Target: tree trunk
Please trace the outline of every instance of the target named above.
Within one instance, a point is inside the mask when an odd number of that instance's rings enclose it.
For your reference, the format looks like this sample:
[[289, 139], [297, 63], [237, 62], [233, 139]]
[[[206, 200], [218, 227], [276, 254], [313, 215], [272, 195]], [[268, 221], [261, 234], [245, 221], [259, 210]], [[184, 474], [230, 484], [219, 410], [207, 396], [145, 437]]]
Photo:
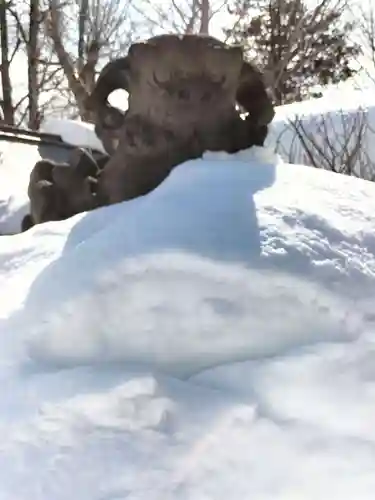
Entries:
[[40, 123], [38, 107], [39, 99], [38, 65], [38, 54], [39, 50], [38, 43], [38, 38], [40, 17], [39, 4], [39, 0], [30, 0], [29, 23], [29, 33], [28, 56], [28, 82], [29, 104], [29, 114], [28, 125], [30, 129], [38, 130]]
[[81, 72], [84, 65], [85, 39], [86, 28], [86, 24], [88, 13], [88, 0], [81, 0], [80, 8], [79, 13], [78, 38], [78, 71]]
[[208, 35], [209, 31], [209, 26], [210, 8], [210, 4], [209, 0], [201, 0], [200, 5], [201, 14], [200, 19], [200, 31], [199, 29], [200, 34], [203, 34]]
[[9, 71], [10, 67], [9, 60], [8, 28], [7, 19], [7, 5], [5, 0], [0, 0], [0, 28], [1, 62], [0, 70], [1, 74], [2, 90], [2, 106], [4, 118], [4, 122], [9, 125], [14, 125], [14, 112], [12, 96], [12, 86]]
[[82, 83], [71, 59], [63, 44], [59, 26], [59, 12], [57, 2], [51, 2], [47, 24], [48, 33], [52, 41], [54, 49], [60, 64], [68, 81], [68, 85], [74, 96], [81, 119], [85, 121], [92, 121], [92, 113], [86, 109], [85, 101], [89, 94]]

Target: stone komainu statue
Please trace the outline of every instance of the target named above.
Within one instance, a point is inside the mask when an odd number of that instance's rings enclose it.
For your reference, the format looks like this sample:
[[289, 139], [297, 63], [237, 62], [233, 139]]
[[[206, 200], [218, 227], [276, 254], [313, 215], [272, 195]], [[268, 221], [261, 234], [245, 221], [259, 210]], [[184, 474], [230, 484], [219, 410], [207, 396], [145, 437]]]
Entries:
[[[262, 145], [267, 134], [267, 128], [274, 116], [274, 109], [260, 72], [251, 64], [243, 60], [242, 48], [231, 47], [211, 37], [196, 35], [161, 35], [131, 46], [127, 56], [109, 62], [103, 69], [87, 102], [89, 108], [95, 111], [97, 134], [114, 139], [110, 152], [112, 156], [98, 179], [98, 196], [102, 204], [114, 203], [145, 194], [159, 185], [176, 165], [186, 160], [199, 157], [205, 150], [234, 152], [255, 145]], [[120, 87], [129, 93], [129, 105], [126, 113], [115, 112], [108, 102], [109, 94]], [[248, 114], [245, 120], [240, 117], [236, 104]]]
[[[175, 166], [187, 160], [199, 157], [205, 150], [234, 152], [264, 142], [268, 125], [274, 117], [274, 109], [260, 73], [254, 66], [244, 60], [242, 48], [229, 46], [211, 37], [196, 35], [161, 35], [131, 46], [127, 56], [110, 62], [104, 67], [87, 102], [95, 117], [95, 129], [107, 152], [100, 165], [81, 149], [76, 149], [67, 164], [57, 164], [47, 160], [38, 161], [30, 176], [28, 192], [30, 200], [30, 213], [23, 221], [23, 229], [45, 221], [65, 219], [80, 212], [147, 194], [161, 183]], [[124, 89], [129, 93], [128, 110], [123, 113], [108, 103], [108, 96], [116, 89]], [[242, 119], [236, 106], [248, 114], [246, 119]]]

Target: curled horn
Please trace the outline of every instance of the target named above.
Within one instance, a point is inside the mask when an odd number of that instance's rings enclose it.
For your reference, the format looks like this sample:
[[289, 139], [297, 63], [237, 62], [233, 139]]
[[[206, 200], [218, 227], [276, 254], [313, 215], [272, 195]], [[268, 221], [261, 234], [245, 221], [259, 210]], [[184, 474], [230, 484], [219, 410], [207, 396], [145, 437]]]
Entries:
[[123, 89], [128, 92], [129, 90], [129, 77], [130, 67], [128, 57], [122, 57], [109, 62], [102, 70], [95, 84], [95, 86], [92, 92], [88, 97], [86, 101], [87, 108], [92, 110], [98, 107], [105, 105], [107, 102], [108, 97], [114, 90]]
[[256, 69], [253, 65], [247, 62], [244, 62], [242, 67], [240, 79], [236, 95], [236, 102], [249, 113], [251, 120], [255, 126], [261, 126], [268, 125], [273, 119], [275, 115], [275, 112], [271, 97], [267, 91], [263, 76], [260, 71]]

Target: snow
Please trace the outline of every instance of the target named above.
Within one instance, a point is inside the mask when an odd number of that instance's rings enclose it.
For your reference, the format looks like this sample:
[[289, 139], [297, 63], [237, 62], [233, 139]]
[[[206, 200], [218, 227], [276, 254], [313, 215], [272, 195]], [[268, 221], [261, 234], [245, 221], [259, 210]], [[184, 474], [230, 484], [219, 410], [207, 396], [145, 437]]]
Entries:
[[[336, 171], [349, 160], [353, 162], [353, 169], [360, 178], [372, 179], [375, 174], [375, 165], [373, 161], [375, 154], [374, 130], [375, 126], [375, 103], [373, 87], [367, 91], [358, 91], [354, 90], [335, 92], [327, 92], [323, 97], [276, 107], [276, 114], [269, 128], [269, 133], [265, 145], [275, 151], [287, 162], [314, 166], [303, 144], [291, 123], [297, 123], [304, 140], [309, 147], [309, 151], [314, 153], [316, 164], [327, 168], [327, 163], [323, 166], [323, 161], [327, 160], [329, 166], [335, 165]], [[316, 150], [311, 146], [310, 137], [317, 146]], [[357, 152], [358, 139], [361, 135], [360, 148]]]
[[375, 347], [373, 301], [375, 289], [375, 187], [373, 183], [285, 162], [265, 148], [252, 148], [234, 155], [206, 153], [203, 158], [179, 165], [162, 185], [145, 197], [78, 215], [65, 221], [42, 224], [22, 234], [0, 237], [0, 339], [0, 378], [3, 389], [0, 404], [0, 500], [144, 500], [261, 500], [372, 499], [375, 486]]
[[68, 119], [48, 118], [41, 124], [40, 131], [42, 132], [60, 135], [63, 141], [74, 146], [80, 146], [90, 148], [105, 153], [105, 150], [100, 140], [96, 135], [94, 131], [94, 126], [95, 125], [78, 120]]
[[300, 102], [296, 102], [286, 105], [276, 107], [276, 120], [283, 118], [289, 118], [294, 115], [305, 116], [318, 115], [333, 112], [340, 110], [347, 112], [356, 112], [358, 108], [369, 109], [375, 107], [375, 100], [373, 88], [366, 90], [362, 89], [356, 90], [351, 87], [347, 90], [334, 90], [325, 91], [323, 96], [319, 98], [313, 98]]
[[18, 233], [21, 228], [21, 222], [23, 218], [29, 211], [29, 201], [27, 191], [30, 173], [34, 165], [40, 158], [38, 148], [33, 145], [25, 144], [17, 144], [10, 142], [0, 141], [0, 234], [7, 234]]

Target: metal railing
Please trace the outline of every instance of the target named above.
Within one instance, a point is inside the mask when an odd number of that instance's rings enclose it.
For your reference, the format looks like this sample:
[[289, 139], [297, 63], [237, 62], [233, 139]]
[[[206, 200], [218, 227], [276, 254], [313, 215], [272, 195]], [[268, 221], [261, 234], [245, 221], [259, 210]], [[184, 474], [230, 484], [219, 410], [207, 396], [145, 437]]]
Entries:
[[0, 141], [15, 142], [19, 142], [29, 144], [41, 144], [57, 146], [57, 147], [69, 149], [73, 149], [75, 146], [65, 143], [62, 139], [60, 135], [51, 134], [49, 133], [39, 132], [27, 129], [23, 129], [16, 127], [11, 126], [0, 123]]

